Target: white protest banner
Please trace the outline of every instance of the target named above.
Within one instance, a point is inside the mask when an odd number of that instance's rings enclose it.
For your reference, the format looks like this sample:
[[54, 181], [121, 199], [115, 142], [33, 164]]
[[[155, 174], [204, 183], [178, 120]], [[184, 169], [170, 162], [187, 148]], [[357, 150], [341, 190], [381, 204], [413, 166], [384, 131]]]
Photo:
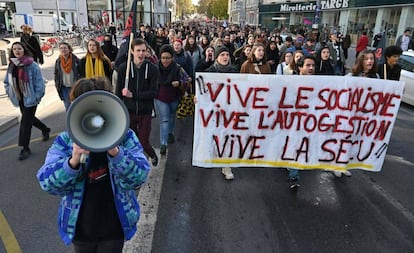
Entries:
[[392, 130], [399, 108], [404, 86], [403, 82], [348, 76], [291, 76], [213, 73], [197, 73], [196, 84], [196, 94], [197, 98], [194, 129], [193, 158], [193, 165], [203, 167], [281, 167], [285, 168], [338, 170], [359, 169], [374, 171], [380, 171], [385, 157]]

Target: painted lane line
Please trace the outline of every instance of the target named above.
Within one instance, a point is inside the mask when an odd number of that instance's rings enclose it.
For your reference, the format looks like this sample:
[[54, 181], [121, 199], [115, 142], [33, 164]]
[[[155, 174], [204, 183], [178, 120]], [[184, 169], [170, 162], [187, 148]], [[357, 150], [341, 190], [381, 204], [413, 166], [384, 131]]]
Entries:
[[0, 237], [2, 241], [7, 253], [20, 253], [22, 252], [20, 247], [13, 232], [10, 227], [2, 211], [0, 209]]
[[142, 185], [137, 198], [139, 200], [141, 211], [141, 215], [138, 224], [138, 231], [131, 240], [125, 243], [123, 253], [134, 253], [138, 252], [147, 253], [151, 252], [152, 248], [152, 242], [157, 219], [157, 215], [165, 168], [168, 153], [161, 157], [158, 148], [156, 151], [160, 158], [159, 163], [157, 167], [152, 167], [146, 183]]

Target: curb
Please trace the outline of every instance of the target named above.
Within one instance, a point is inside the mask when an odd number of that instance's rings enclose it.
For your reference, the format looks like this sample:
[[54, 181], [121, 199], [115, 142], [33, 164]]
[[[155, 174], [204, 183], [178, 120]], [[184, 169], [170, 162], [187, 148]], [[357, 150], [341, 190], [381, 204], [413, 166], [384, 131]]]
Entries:
[[0, 118], [0, 134], [4, 132], [10, 128], [18, 124], [18, 117], [16, 116], [7, 116], [3, 118]]

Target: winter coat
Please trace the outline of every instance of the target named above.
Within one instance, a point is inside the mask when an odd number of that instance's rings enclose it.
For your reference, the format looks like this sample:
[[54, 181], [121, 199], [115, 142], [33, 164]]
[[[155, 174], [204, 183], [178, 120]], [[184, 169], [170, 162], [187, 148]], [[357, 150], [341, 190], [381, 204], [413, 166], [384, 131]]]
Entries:
[[[85, 181], [87, 178], [84, 174], [83, 168], [87, 168], [87, 163], [79, 169], [72, 169], [69, 165], [69, 160], [72, 155], [72, 148], [73, 142], [70, 138], [67, 132], [62, 132], [56, 139], [48, 151], [44, 164], [37, 173], [37, 178], [43, 190], [53, 195], [58, 195], [62, 197], [59, 208], [58, 215], [58, 221], [59, 233], [62, 239], [67, 245], [71, 243], [75, 235], [77, 222], [82, 203], [85, 187]], [[139, 219], [140, 213], [140, 209], [136, 197], [134, 189], [145, 182], [149, 172], [150, 166], [143, 152], [143, 148], [133, 131], [129, 129], [119, 146], [119, 153], [115, 157], [107, 156], [111, 183], [115, 203], [118, 216], [123, 229], [125, 240], [130, 240], [137, 230], [136, 225]]]
[[[29, 81], [27, 95], [23, 97], [23, 103], [25, 107], [32, 107], [38, 105], [45, 93], [45, 85], [44, 80], [39, 66], [35, 61], [29, 65], [24, 67], [26, 72], [28, 73]], [[19, 100], [13, 86], [13, 79], [12, 75], [15, 65], [12, 63], [10, 63], [7, 70], [6, 75], [4, 79], [4, 85], [5, 91], [13, 105], [17, 107], [19, 106]]]
[[144, 60], [139, 69], [136, 68], [134, 63], [131, 60], [131, 64], [128, 89], [132, 92], [133, 96], [132, 98], [129, 98], [122, 96], [122, 90], [124, 87], [126, 70], [127, 64], [126, 62], [120, 65], [118, 75], [116, 91], [116, 95], [124, 102], [129, 111], [134, 113], [138, 115], [151, 115], [153, 108], [153, 103], [154, 99], [158, 92], [158, 84], [159, 72], [156, 65], [152, 64], [148, 60]]

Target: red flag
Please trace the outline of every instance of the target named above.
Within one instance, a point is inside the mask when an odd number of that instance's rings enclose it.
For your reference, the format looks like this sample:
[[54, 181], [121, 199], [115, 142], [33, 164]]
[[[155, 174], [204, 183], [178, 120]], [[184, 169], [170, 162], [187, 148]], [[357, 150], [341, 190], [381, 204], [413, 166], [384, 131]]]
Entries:
[[136, 21], [137, 19], [137, 1], [139, 0], [133, 0], [132, 7], [131, 5], [131, 10], [125, 25], [125, 30], [123, 36], [125, 37], [130, 35], [131, 31], [135, 34], [137, 29]]

